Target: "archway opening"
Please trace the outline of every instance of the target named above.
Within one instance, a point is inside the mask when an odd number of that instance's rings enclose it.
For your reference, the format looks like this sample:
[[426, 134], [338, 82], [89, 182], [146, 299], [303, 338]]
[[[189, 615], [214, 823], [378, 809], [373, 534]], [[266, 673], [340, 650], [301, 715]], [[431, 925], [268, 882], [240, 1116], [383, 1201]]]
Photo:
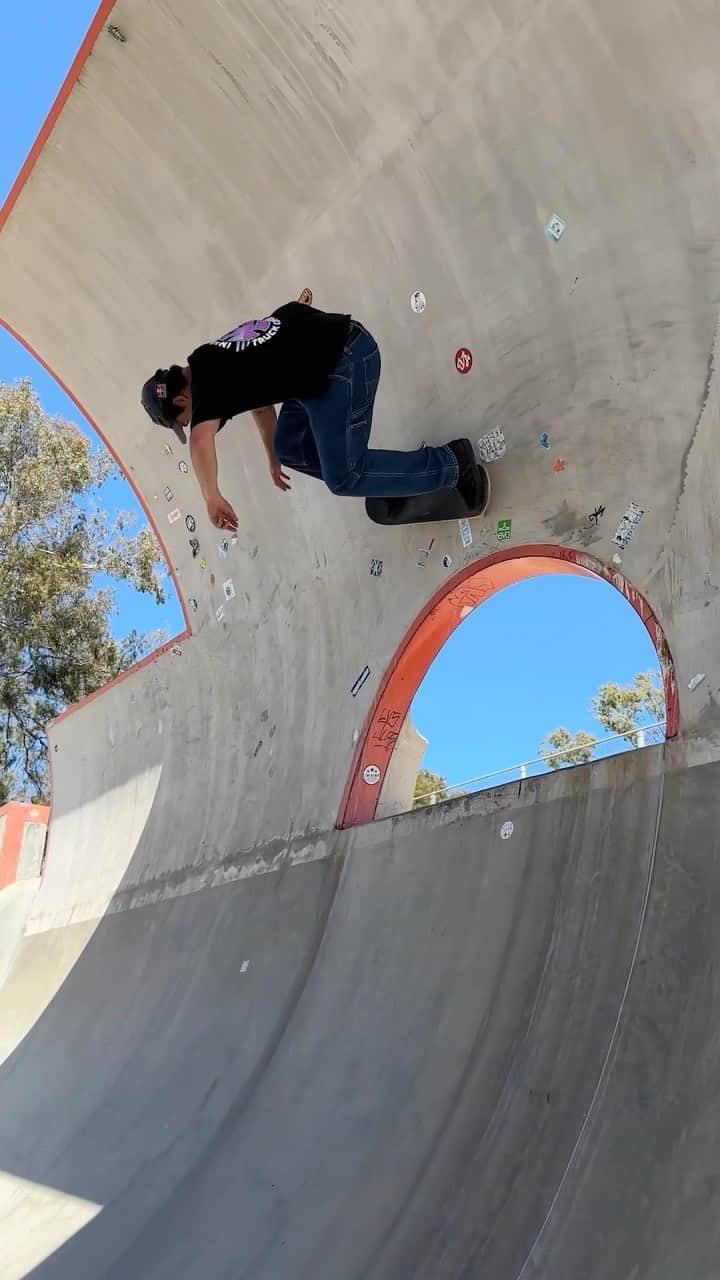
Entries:
[[138, 490], [97, 425], [43, 359], [0, 316], [0, 610], [5, 636], [0, 664], [4, 749], [0, 754], [0, 805], [11, 799], [49, 803], [51, 786], [45, 726], [189, 634], [184, 604], [159, 531]]
[[[507, 588], [547, 575], [573, 575], [606, 585], [623, 597], [645, 628], [656, 659], [649, 669], [659, 675], [649, 683], [647, 705], [658, 713], [658, 720], [639, 715], [636, 729], [648, 728], [645, 738], [672, 737], [677, 733], [678, 703], [673, 667], [663, 633], [647, 601], [616, 569], [570, 547], [530, 546], [499, 552], [466, 568], [435, 594], [406, 633], [386, 673], [359, 740], [338, 820], [338, 826], [349, 826], [413, 807], [415, 780], [423, 745], [412, 732], [409, 711], [418, 689], [445, 643], [477, 608]], [[498, 775], [491, 779], [482, 776], [483, 770], [466, 778], [448, 778], [449, 790], [476, 790], [498, 785], [528, 773], [571, 764], [570, 751], [584, 742], [575, 738], [570, 725], [570, 742], [556, 736], [543, 744], [550, 759], [542, 760], [539, 742], [536, 757], [524, 751], [525, 759], [497, 761]], [[495, 680], [512, 678], [501, 662], [481, 662], [481, 678]], [[564, 725], [550, 722], [544, 731], [547, 736]], [[612, 738], [622, 745], [623, 733], [594, 736]], [[629, 728], [625, 720], [616, 721], [620, 730]], [[404, 800], [400, 793], [404, 787], [410, 793]], [[603, 755], [609, 743], [598, 748]], [[459, 683], [453, 695], [459, 697]]]

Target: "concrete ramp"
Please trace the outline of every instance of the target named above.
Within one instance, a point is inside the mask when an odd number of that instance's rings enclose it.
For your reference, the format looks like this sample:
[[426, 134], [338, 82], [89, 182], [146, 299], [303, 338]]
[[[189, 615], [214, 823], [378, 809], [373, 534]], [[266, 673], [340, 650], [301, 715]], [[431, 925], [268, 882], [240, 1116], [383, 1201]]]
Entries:
[[[171, 646], [52, 725], [53, 810], [44, 873], [19, 910], [0, 897], [5, 978], [0, 995], [0, 1265], [2, 1279], [239, 1280], [712, 1280], [720, 1251], [718, 975], [719, 416], [717, 383], [720, 29], [710, 0], [561, 0], [379, 5], [121, 0], [104, 5], [37, 157], [0, 217], [0, 289], [4, 321], [62, 378], [117, 453], [154, 522], [187, 610], [187, 629]], [[555, 558], [613, 581], [653, 629], [673, 699], [673, 742], [439, 807], [339, 830], [337, 816], [359, 814], [372, 719], [420, 621], [454, 591], [460, 617], [480, 599], [466, 593], [509, 550], [511, 559]], [[504, 426], [509, 452], [493, 469], [493, 508], [464, 549], [456, 525], [437, 526], [428, 565], [417, 568], [418, 532], [370, 526], [361, 504], [298, 476], [289, 497], [273, 490], [253, 424], [238, 419], [220, 437], [220, 484], [241, 515], [237, 544], [220, 549], [179, 445], [158, 437], [138, 407], [139, 386], [153, 369], [308, 286], [322, 308], [351, 311], [378, 335], [385, 360], [372, 440], [399, 448]], [[641, 512], [624, 547], [613, 540], [632, 502]], [[461, 377], [453, 358], [461, 345], [473, 350], [473, 371]], [[513, 680], [500, 659], [477, 678]], [[498, 551], [498, 521], [512, 520], [510, 546]], [[544, 231], [554, 213], [567, 223], [557, 242]], [[416, 288], [428, 299], [421, 315], [409, 306]]]
[[[457, 1276], [482, 1265], [493, 1275], [517, 1275], [537, 1240], [544, 1252], [568, 1223], [553, 1205], [571, 1190], [580, 1223], [590, 1210], [578, 1172], [589, 1159], [587, 1131], [598, 1126], [618, 1141], [613, 1112], [604, 1106], [631, 1023], [624, 1017], [629, 993], [645, 987], [648, 958], [639, 946], [666, 808], [660, 748], [626, 761], [599, 765], [584, 788], [551, 777], [501, 811], [515, 825], [511, 839], [501, 840], [499, 815], [481, 798], [339, 835], [332, 856], [306, 866], [108, 916], [90, 933], [85, 925], [27, 938], [3, 997], [2, 1022], [21, 991], [24, 1009], [33, 990], [70, 954], [75, 961], [64, 982], [1, 1071], [3, 1106], [13, 1117], [13, 1144], [5, 1148], [5, 1172], [103, 1210], [36, 1271], [37, 1276], [115, 1275], [412, 1276]], [[578, 1268], [600, 1277], [577, 1232]], [[43, 1217], [35, 1208], [27, 1225], [39, 1247]], [[608, 1186], [623, 1172], [611, 1157]]]

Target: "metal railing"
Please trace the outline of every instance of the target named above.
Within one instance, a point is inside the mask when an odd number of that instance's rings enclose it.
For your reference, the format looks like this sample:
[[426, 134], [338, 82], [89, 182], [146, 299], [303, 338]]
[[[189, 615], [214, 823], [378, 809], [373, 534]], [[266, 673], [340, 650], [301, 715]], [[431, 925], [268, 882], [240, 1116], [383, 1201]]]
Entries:
[[[439, 788], [427, 794], [431, 797], [430, 803], [436, 803], [435, 797], [442, 797], [447, 793], [459, 791], [471, 787], [477, 789], [476, 784], [508, 774], [517, 774], [520, 780], [526, 777], [528, 769], [538, 766], [543, 767], [545, 771], [553, 771], [547, 760], [555, 754], [569, 755], [587, 750], [589, 744], [584, 744], [573, 748], [551, 752], [546, 757], [540, 756], [535, 759], [483, 774], [465, 781]], [[640, 726], [632, 732], [632, 736], [640, 739], [635, 746], [635, 750], [645, 746], [645, 735], [657, 729], [665, 730], [666, 722], [664, 719], [658, 722]], [[616, 734], [605, 738], [597, 739], [593, 745], [593, 751], [598, 747], [621, 740], [629, 741], [629, 734]], [[515, 779], [511, 777], [506, 780], [510, 782]], [[564, 764], [560, 767], [572, 767]]]

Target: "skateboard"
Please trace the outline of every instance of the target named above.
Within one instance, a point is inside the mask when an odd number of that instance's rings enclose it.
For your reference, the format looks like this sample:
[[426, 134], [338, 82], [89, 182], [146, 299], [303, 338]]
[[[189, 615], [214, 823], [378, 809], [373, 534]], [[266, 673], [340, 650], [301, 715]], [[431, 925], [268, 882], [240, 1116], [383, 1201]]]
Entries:
[[443, 488], [428, 494], [396, 498], [368, 497], [365, 501], [367, 515], [373, 522], [384, 525], [410, 524], [474, 518], [485, 513], [490, 500], [490, 480], [487, 470], [482, 464], [478, 464], [484, 476], [486, 489], [484, 502], [476, 508], [469, 508], [456, 488]]

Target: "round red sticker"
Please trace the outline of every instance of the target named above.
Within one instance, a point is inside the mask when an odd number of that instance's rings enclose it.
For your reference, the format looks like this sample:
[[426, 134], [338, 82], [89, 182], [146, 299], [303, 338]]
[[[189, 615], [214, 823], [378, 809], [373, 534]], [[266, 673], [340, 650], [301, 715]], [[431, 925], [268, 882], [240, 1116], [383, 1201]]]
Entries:
[[473, 362], [472, 352], [468, 348], [460, 347], [455, 355], [455, 365], [458, 372], [462, 374], [466, 374], [470, 372]]

